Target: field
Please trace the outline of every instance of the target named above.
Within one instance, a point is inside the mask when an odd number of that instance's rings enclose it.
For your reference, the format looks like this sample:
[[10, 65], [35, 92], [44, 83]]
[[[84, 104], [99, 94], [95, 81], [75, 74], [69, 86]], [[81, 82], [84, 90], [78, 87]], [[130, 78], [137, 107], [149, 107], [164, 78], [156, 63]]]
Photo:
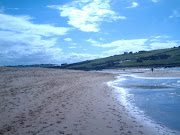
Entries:
[[175, 48], [164, 49], [149, 51], [140, 51], [136, 53], [128, 52], [130, 53], [125, 52], [124, 54], [120, 55], [116, 55], [104, 58], [92, 60], [89, 60], [81, 62], [70, 64], [63, 64], [59, 67], [58, 68], [70, 69], [85, 70], [92, 70], [111, 69], [116, 68], [135, 67], [171, 67], [180, 66], [180, 47], [173, 47]]

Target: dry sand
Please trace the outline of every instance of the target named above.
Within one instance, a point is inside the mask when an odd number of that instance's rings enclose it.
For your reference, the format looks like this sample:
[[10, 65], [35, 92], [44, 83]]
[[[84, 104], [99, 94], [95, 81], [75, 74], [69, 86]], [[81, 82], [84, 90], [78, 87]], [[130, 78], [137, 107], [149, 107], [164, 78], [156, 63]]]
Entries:
[[139, 135], [143, 134], [147, 135], [170, 134], [175, 134], [175, 132], [167, 131], [165, 128], [150, 124], [146, 122], [146, 119], [133, 116], [134, 114], [129, 112], [129, 111], [117, 98], [117, 94], [112, 87], [107, 86], [106, 82], [114, 80], [117, 75], [109, 73], [98, 73], [78, 71], [53, 69], [33, 68], [7, 68], [1, 67], [0, 70], [0, 134], [7, 135], [80, 135]]

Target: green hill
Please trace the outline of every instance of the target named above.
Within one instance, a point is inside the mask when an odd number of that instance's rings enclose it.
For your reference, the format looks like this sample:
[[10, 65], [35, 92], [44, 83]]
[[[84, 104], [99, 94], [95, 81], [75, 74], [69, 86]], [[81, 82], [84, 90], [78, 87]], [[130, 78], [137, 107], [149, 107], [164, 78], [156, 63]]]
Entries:
[[59, 68], [67, 69], [84, 70], [92, 70], [111, 69], [116, 68], [135, 67], [171, 67], [180, 66], [180, 47], [173, 47], [175, 48], [164, 49], [149, 51], [140, 51], [136, 53], [131, 53], [133, 52], [127, 53], [125, 53], [121, 55], [116, 55], [109, 57], [98, 59], [93, 60], [89, 60], [81, 62], [70, 64], [62, 64]]

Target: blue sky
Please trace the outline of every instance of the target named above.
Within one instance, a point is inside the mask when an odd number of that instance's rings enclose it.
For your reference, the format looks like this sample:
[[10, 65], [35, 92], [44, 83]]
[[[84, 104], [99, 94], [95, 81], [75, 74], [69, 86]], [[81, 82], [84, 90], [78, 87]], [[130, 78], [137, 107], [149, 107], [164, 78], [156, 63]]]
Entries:
[[169, 48], [176, 46], [180, 46], [180, 0], [0, 0], [0, 65], [10, 65], [51, 63], [55, 64], [70, 63], [120, 54], [124, 52], [137, 52], [143, 50], [151, 50]]

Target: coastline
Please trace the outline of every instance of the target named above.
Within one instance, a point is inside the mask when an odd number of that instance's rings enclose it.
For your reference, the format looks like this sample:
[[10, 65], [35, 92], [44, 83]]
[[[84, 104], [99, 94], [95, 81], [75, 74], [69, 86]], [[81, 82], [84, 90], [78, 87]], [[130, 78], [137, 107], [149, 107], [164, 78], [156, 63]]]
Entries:
[[[170, 132], [161, 127], [154, 127], [149, 123], [145, 123], [147, 119], [141, 117], [137, 117], [128, 110], [126, 105], [119, 101], [117, 97], [118, 95], [113, 88], [108, 86], [107, 83], [115, 79], [119, 74], [89, 72], [69, 70], [34, 68], [7, 68], [1, 67], [0, 72], [1, 77], [0, 82], [1, 87], [0, 96], [1, 103], [0, 110], [0, 117], [1, 121], [0, 126], [0, 134], [6, 135], [10, 134], [19, 135], [25, 134], [30, 135], [56, 134], [75, 135], [111, 135], [109, 134], [117, 135], [121, 134], [130, 135], [135, 135], [144, 134], [148, 135], [155, 134], [153, 135], [166, 134], [175, 134], [174, 131]], [[133, 108], [134, 112], [137, 108]]]
[[[124, 79], [123, 76], [130, 76], [135, 78], [148, 79], [179, 79], [180, 77], [180, 69], [179, 71], [175, 70], [159, 70], [159, 69], [154, 72], [148, 69], [131, 69], [129, 70], [118, 70], [112, 70], [112, 72], [113, 73], [120, 75], [118, 76], [117, 76], [115, 81], [111, 81], [106, 84], [110, 86], [111, 87], [113, 87], [116, 91], [117, 98], [119, 98], [120, 102], [124, 105], [131, 115], [137, 118], [138, 122], [139, 122], [148, 127], [148, 126], [152, 128], [153, 130], [157, 130], [158, 129], [159, 134], [180, 134], [180, 132], [176, 130], [171, 129], [165, 126], [161, 123], [155, 121], [144, 113], [143, 111], [131, 103], [130, 102], [131, 99], [127, 99], [130, 97], [128, 97], [129, 93], [126, 92], [122, 86], [122, 88], [115, 85], [117, 84], [117, 83], [123, 79]], [[110, 73], [111, 71], [111, 70], [106, 71]], [[103, 72], [107, 72], [105, 71], [103, 71]]]

